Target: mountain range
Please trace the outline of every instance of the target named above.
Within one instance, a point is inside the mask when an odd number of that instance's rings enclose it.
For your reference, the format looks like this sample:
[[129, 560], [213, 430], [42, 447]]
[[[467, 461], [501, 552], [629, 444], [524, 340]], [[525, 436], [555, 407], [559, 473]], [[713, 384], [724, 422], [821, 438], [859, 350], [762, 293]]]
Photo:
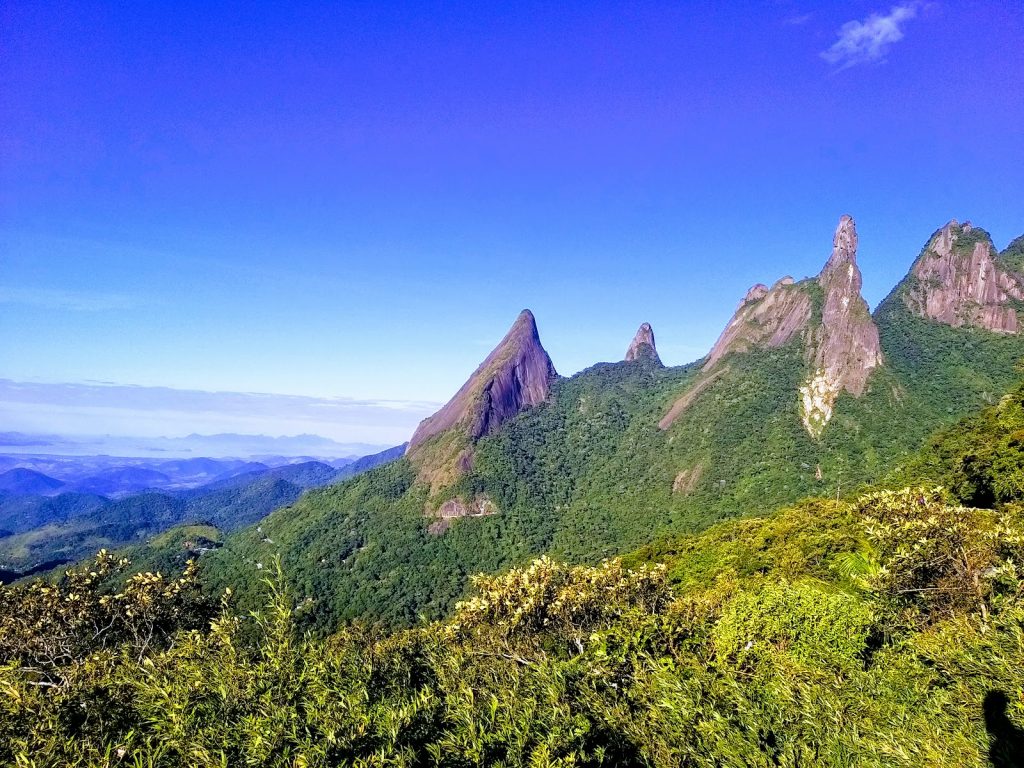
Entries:
[[[269, 467], [249, 462], [198, 488], [133, 494], [116, 500], [82, 494], [14, 497], [51, 503], [74, 495], [84, 505], [68, 521], [0, 539], [28, 551], [53, 533], [76, 553], [117, 540], [120, 553], [101, 553], [72, 569], [0, 588], [0, 680], [8, 694], [0, 722], [0, 755], [8, 761], [109, 765], [112, 758], [149, 764], [719, 766], [1017, 766], [1024, 751], [1024, 578], [1024, 400], [1021, 241], [999, 254], [983, 230], [953, 221], [930, 237], [908, 273], [873, 313], [861, 298], [855, 223], [844, 216], [818, 276], [751, 287], [709, 354], [687, 366], [664, 367], [650, 325], [642, 323], [621, 360], [561, 378], [542, 346], [535, 317], [527, 310], [446, 405], [420, 425], [409, 444], [335, 468], [319, 461]], [[22, 466], [0, 477], [7, 488], [54, 492], [53, 479]]]
[[855, 221], [847, 215], [840, 219], [819, 275], [799, 280], [788, 277], [750, 287], [708, 355], [688, 365], [663, 367], [650, 324], [642, 324], [620, 363], [600, 363], [569, 378], [560, 377], [541, 342], [534, 314], [524, 309], [505, 336], [449, 402], [417, 428], [402, 459], [349, 481], [307, 494], [296, 503], [227, 538], [225, 547], [203, 559], [211, 584], [245, 586], [277, 554], [300, 594], [315, 601], [307, 620], [326, 630], [344, 618], [367, 617], [393, 623], [414, 622], [419, 615], [442, 615], [464, 591], [467, 573], [505, 569], [542, 552], [580, 563], [635, 548], [666, 534], [701, 530], [716, 521], [765, 511], [808, 495], [842, 495], [891, 474], [935, 430], [995, 400], [1016, 380], [1015, 366], [1024, 353], [1017, 317], [1024, 305], [1024, 237], [999, 253], [984, 229], [952, 220], [929, 237], [905, 277], [873, 313], [862, 297]]
[[267, 456], [306, 456], [319, 459], [353, 458], [378, 452], [388, 446], [363, 443], [343, 443], [315, 434], [276, 436], [230, 433], [212, 434], [191, 434], [181, 437], [154, 437], [111, 435], [74, 436], [45, 434], [30, 434], [9, 431], [0, 433], [0, 454], [15, 455], [110, 456], [158, 459], [204, 457], [221, 458]]
[[[270, 511], [297, 500], [305, 490], [344, 480], [402, 455], [405, 445], [352, 460], [341, 460], [330, 464], [313, 460], [295, 461], [274, 457], [274, 466], [252, 461], [199, 458], [152, 461], [137, 459], [128, 465], [117, 462], [92, 475], [96, 463], [56, 457], [39, 458], [37, 464], [56, 468], [63, 481], [20, 466], [0, 474], [0, 582], [90, 556], [101, 548], [111, 549], [137, 544], [178, 525], [213, 525], [218, 535], [259, 520]], [[101, 466], [110, 458], [99, 457]]]

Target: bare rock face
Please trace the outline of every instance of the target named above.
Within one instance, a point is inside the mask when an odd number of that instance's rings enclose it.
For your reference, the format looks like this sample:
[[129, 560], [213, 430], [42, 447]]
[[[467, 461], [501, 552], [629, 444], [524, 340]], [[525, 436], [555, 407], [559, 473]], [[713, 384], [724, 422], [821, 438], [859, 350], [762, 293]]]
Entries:
[[652, 328], [650, 324], [645, 322], [640, 326], [625, 355], [625, 361], [650, 360], [660, 365], [662, 364], [656, 349], [655, 340]]
[[766, 286], [759, 284], [751, 288], [709, 354], [704, 367], [707, 371], [728, 354], [747, 351], [760, 347], [774, 348], [782, 346], [806, 328], [811, 318], [813, 306], [808, 292], [790, 282], [779, 281], [769, 290]]
[[857, 236], [853, 219], [843, 215], [834, 237], [832, 255], [816, 280], [824, 295], [821, 323], [812, 333], [808, 353], [814, 372], [801, 389], [801, 404], [805, 427], [814, 436], [818, 435], [831, 418], [834, 401], [843, 389], [856, 397], [864, 393], [870, 372], [883, 363], [878, 329], [861, 294], [862, 277], [856, 262]]
[[955, 327], [974, 327], [1005, 334], [1017, 334], [1020, 328], [1017, 312], [1011, 302], [1024, 300], [1024, 283], [1019, 275], [1009, 270], [997, 259], [991, 240], [983, 230], [975, 229], [968, 221], [961, 225], [954, 219], [932, 237], [913, 266], [902, 298], [906, 306], [917, 315]]
[[704, 463], [699, 463], [692, 467], [684, 469], [678, 472], [673, 481], [672, 490], [673, 494], [687, 495], [693, 492], [698, 485], [703, 475], [704, 469]]
[[501, 424], [521, 412], [546, 400], [557, 373], [548, 355], [541, 344], [533, 313], [524, 309], [507, 334], [448, 403], [435, 414], [422, 421], [410, 441], [407, 453], [417, 470], [419, 478], [429, 483], [435, 491], [472, 466], [472, 445], [480, 438], [497, 430]]
[[[808, 376], [799, 393], [804, 426], [816, 438], [831, 418], [834, 401], [843, 390], [856, 397], [864, 393], [870, 373], [883, 362], [878, 330], [860, 293], [862, 280], [856, 261], [857, 237], [853, 218], [843, 215], [834, 235], [832, 254], [817, 278], [795, 282], [788, 276], [777, 281], [770, 289], [760, 283], [749, 290], [707, 358], [703, 369], [704, 375], [720, 369], [721, 361], [732, 354], [780, 347], [796, 339], [802, 340]], [[671, 424], [670, 413], [662, 421], [662, 429]], [[685, 393], [672, 409], [686, 398]]]

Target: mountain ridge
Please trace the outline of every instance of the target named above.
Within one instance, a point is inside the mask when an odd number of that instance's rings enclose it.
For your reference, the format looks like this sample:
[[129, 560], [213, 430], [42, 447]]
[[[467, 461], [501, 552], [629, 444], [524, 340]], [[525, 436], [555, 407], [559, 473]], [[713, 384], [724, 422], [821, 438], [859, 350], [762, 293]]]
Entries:
[[[524, 308], [503, 338], [450, 400], [436, 413], [422, 421], [410, 439], [406, 454], [417, 468], [419, 479], [436, 491], [471, 467], [474, 444], [482, 437], [495, 431], [506, 421], [523, 411], [545, 401], [557, 372], [541, 342], [533, 313]], [[457, 433], [455, 440], [440, 444], [438, 439], [447, 433]]]
[[[716, 361], [711, 355], [686, 366], [666, 367], [628, 362], [599, 363], [568, 378], [550, 378], [545, 399], [508, 417], [494, 430], [475, 432], [479, 410], [453, 406], [452, 428], [431, 434], [397, 461], [354, 480], [314, 492], [226, 539], [224, 548], [203, 557], [210, 580], [217, 585], [245, 583], [253, 568], [279, 554], [301, 595], [319, 596], [308, 611], [310, 625], [328, 629], [341, 618], [365, 617], [406, 624], [420, 615], [442, 615], [462, 593], [467, 572], [502, 570], [544, 552], [575, 562], [591, 562], [671, 533], [699, 531], [716, 522], [789, 503], [812, 494], [836, 495], [879, 480], [915, 450], [930, 432], [995, 399], [1016, 379], [1015, 364], [1024, 354], [1024, 338], [975, 328], [948, 326], [916, 315], [899, 301], [870, 312], [862, 298], [854, 221], [844, 217], [833, 235], [831, 251], [819, 275], [797, 282], [789, 278], [749, 290], [736, 315], [758, 306], [781, 308], [765, 333], [756, 327]], [[820, 370], [829, 370], [830, 417], [810, 426], [801, 391]], [[434, 459], [451, 473], [425, 477], [424, 458]], [[478, 407], [485, 399], [465, 397], [460, 404]], [[493, 368], [466, 391], [493, 379]]]

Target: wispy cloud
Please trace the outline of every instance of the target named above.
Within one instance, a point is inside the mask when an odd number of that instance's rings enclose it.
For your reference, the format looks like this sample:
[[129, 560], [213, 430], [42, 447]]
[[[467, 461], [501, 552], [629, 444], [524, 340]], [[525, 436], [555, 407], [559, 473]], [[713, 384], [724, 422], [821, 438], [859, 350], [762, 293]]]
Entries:
[[812, 19], [813, 14], [809, 13], [794, 15], [785, 19], [783, 23], [790, 26], [802, 26]]
[[56, 383], [22, 382], [0, 378], [0, 423], [10, 430], [38, 433], [182, 436], [192, 432], [208, 433], [233, 432], [248, 434], [318, 434], [332, 439], [390, 445], [405, 441], [421, 419], [437, 410], [436, 402], [343, 398], [321, 398], [250, 392], [217, 392], [99, 383]]
[[131, 309], [139, 306], [140, 302], [131, 296], [115, 293], [76, 291], [62, 289], [0, 286], [0, 304], [8, 304], [33, 307], [45, 309], [87, 312], [96, 312]]
[[854, 20], [844, 23], [838, 33], [838, 40], [829, 48], [820, 54], [823, 59], [840, 69], [844, 69], [861, 64], [874, 63], [883, 61], [890, 47], [904, 38], [903, 25], [916, 16], [920, 4], [915, 2], [893, 6], [887, 15], [875, 13], [861, 21]]

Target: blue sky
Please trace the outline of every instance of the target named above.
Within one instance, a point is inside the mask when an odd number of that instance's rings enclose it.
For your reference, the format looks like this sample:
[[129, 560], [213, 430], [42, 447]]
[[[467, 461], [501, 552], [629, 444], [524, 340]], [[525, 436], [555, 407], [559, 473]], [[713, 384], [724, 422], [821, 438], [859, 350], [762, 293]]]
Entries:
[[[69, 417], [58, 388], [45, 388], [55, 407], [0, 401], [0, 420], [43, 431], [133, 429], [172, 434], [218, 430], [217, 413], [200, 409], [159, 417], [123, 402], [119, 385], [237, 393], [265, 393], [389, 405], [388, 436], [410, 431], [425, 410], [450, 396], [525, 306], [534, 310], [545, 345], [562, 374], [621, 356], [638, 324], [650, 321], [666, 362], [685, 363], [706, 353], [749, 284], [816, 273], [829, 254], [832, 231], [843, 212], [857, 219], [866, 298], [874, 306], [904, 273], [930, 233], [954, 216], [988, 228], [1001, 248], [1024, 228], [1024, 10], [1019, 2], [667, 3], [30, 3], [13, 0], [0, 8], [0, 376], [13, 382], [90, 385], [108, 402], [89, 416]], [[370, 409], [360, 424], [325, 423], [321, 432], [336, 439], [388, 442]], [[287, 435], [292, 423], [269, 412], [250, 428]]]

